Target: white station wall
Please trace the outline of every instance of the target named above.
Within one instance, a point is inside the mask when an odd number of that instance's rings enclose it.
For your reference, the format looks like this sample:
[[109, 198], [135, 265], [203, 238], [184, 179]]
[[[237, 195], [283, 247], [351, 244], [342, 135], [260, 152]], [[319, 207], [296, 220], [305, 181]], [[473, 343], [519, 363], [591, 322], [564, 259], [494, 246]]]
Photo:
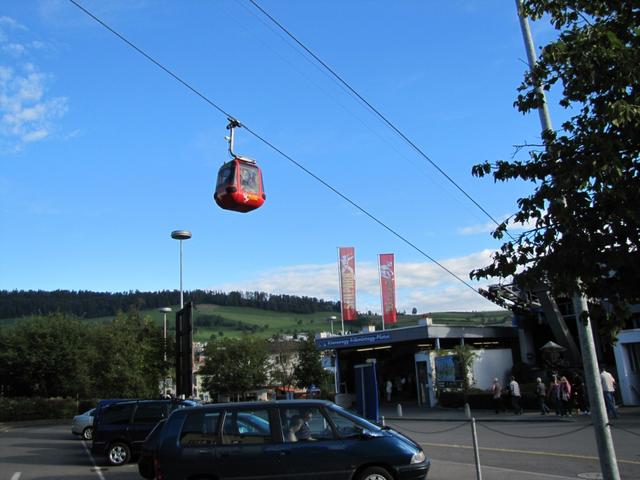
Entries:
[[487, 350], [483, 349], [475, 350], [477, 355], [473, 364], [473, 370], [474, 388], [485, 390], [489, 389], [492, 385], [493, 379], [497, 377], [503, 386], [506, 385], [508, 377], [513, 366], [513, 359], [511, 349], [493, 349]]

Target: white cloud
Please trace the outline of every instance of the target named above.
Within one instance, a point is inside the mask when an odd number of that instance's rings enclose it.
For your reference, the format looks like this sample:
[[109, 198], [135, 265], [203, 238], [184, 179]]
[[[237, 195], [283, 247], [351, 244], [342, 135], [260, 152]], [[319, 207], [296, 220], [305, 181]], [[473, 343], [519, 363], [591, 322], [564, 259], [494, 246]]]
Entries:
[[[421, 312], [452, 310], [462, 311], [477, 310], [494, 310], [498, 308], [438, 266], [430, 262], [418, 262], [414, 263], [396, 262], [397, 309], [409, 311], [415, 307]], [[214, 290], [262, 291], [275, 294], [288, 294], [334, 300], [339, 299], [338, 273], [336, 263], [288, 266], [261, 272], [250, 281], [220, 284], [209, 287]], [[356, 266], [357, 308], [361, 311], [380, 311], [378, 268], [374, 262], [358, 262]], [[467, 256], [443, 260], [440, 263], [475, 289], [481, 284], [469, 280], [469, 271], [488, 265], [492, 251], [485, 250]], [[486, 283], [496, 283], [496, 281], [487, 281]]]
[[[458, 234], [465, 236], [467, 235], [486, 234], [490, 234], [498, 227], [492, 220], [483, 224], [478, 224], [465, 227], [461, 227], [457, 229]], [[535, 228], [535, 221], [530, 221], [523, 224], [514, 222], [511, 218], [508, 225], [508, 231], [518, 231], [529, 230]], [[498, 220], [503, 221], [509, 217], [507, 214]]]
[[25, 53], [26, 49], [27, 48], [23, 45], [19, 43], [8, 43], [4, 45], [3, 44], [2, 49], [4, 52], [17, 57]]
[[39, 71], [38, 67], [27, 57], [31, 57], [30, 52], [44, 48], [46, 44], [37, 40], [18, 41], [13, 37], [28, 35], [28, 29], [10, 17], [2, 16], [0, 20], [0, 49], [15, 59], [23, 59], [22, 64], [0, 65], [0, 150], [14, 152], [22, 150], [27, 144], [43, 140], [52, 136], [57, 127], [57, 121], [66, 113], [68, 101], [66, 97], [49, 97], [47, 87], [51, 80], [51, 75]]
[[6, 145], [10, 145], [12, 150], [20, 150], [25, 144], [45, 139], [50, 136], [55, 129], [55, 121], [63, 116], [67, 110], [67, 99], [63, 97], [45, 98], [47, 76], [38, 72], [31, 63], [23, 67], [23, 72], [16, 72], [11, 68], [0, 66], [0, 132]]
[[464, 236], [468, 235], [485, 234], [489, 234], [498, 226], [493, 222], [488, 222], [483, 224], [478, 224], [459, 228], [458, 231], [459, 234]]
[[0, 16], [0, 26], [1, 28], [5, 28], [21, 30], [27, 30], [27, 28], [23, 25], [18, 22], [14, 19], [10, 17], [6, 16]]

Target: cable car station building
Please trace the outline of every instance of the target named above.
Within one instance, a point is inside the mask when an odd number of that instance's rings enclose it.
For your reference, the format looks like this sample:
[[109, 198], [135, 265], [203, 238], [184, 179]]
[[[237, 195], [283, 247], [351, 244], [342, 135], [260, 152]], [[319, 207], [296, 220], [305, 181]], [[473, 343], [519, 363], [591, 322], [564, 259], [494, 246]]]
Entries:
[[[420, 405], [436, 406], [436, 389], [451, 382], [453, 378], [444, 378], [442, 364], [451, 359], [452, 352], [446, 352], [458, 345], [469, 345], [477, 354], [472, 369], [475, 389], [487, 390], [495, 376], [504, 384], [514, 365], [527, 366], [540, 377], [555, 372], [581, 372], [582, 360], [577, 340], [576, 318], [570, 300], [560, 298], [558, 302], [545, 290], [525, 293], [515, 285], [495, 285], [479, 292], [499, 306], [512, 312], [511, 325], [499, 325], [485, 326], [432, 324], [429, 318], [419, 320], [416, 326], [377, 330], [371, 327], [357, 334], [340, 335], [320, 334], [315, 341], [318, 350], [332, 351], [335, 366], [337, 402], [343, 397], [348, 404], [357, 393], [364, 377], [360, 373], [366, 365], [375, 364], [376, 387], [380, 398], [384, 398], [386, 382], [392, 381], [392, 402], [403, 401], [416, 402]], [[618, 381], [619, 401], [625, 405], [640, 405], [640, 305], [631, 306], [632, 316], [618, 333], [615, 345], [600, 335], [598, 305], [591, 305], [593, 335], [599, 364], [606, 366]]]
[[337, 402], [352, 403], [357, 389], [358, 367], [375, 362], [378, 392], [383, 397], [385, 382], [392, 381], [392, 402], [403, 400], [426, 406], [436, 406], [435, 383], [440, 380], [435, 377], [435, 365], [437, 357], [447, 355], [444, 351], [459, 345], [467, 345], [473, 348], [478, 355], [474, 363], [474, 378], [477, 388], [488, 389], [494, 376], [504, 381], [514, 363], [519, 357], [518, 329], [511, 325], [489, 326], [460, 326], [434, 325], [428, 319], [421, 319], [416, 326], [379, 330], [370, 327], [361, 333], [342, 335], [320, 334], [315, 341], [318, 350], [333, 350], [335, 363]]

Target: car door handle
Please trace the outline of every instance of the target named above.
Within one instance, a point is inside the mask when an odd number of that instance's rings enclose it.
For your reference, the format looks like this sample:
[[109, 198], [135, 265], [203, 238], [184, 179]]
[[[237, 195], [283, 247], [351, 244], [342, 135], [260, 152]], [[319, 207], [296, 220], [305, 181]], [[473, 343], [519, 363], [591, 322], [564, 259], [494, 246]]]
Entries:
[[200, 449], [202, 450], [198, 450], [198, 454], [203, 455], [211, 454], [210, 453], [210, 451], [206, 449]]

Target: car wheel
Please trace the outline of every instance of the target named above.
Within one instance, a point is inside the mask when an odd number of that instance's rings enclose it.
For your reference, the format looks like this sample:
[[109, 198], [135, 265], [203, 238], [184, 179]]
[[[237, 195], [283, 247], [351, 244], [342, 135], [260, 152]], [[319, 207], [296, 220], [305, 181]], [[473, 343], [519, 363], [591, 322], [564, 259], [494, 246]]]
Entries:
[[92, 440], [93, 428], [91, 427], [86, 427], [82, 432], [81, 436], [82, 436], [83, 439], [88, 441], [91, 440]]
[[110, 464], [114, 466], [118, 466], [126, 464], [130, 458], [130, 449], [126, 444], [117, 442], [111, 445], [108, 451], [107, 457]]
[[389, 472], [385, 469], [381, 467], [368, 467], [360, 473], [357, 480], [393, 480], [393, 478]]

